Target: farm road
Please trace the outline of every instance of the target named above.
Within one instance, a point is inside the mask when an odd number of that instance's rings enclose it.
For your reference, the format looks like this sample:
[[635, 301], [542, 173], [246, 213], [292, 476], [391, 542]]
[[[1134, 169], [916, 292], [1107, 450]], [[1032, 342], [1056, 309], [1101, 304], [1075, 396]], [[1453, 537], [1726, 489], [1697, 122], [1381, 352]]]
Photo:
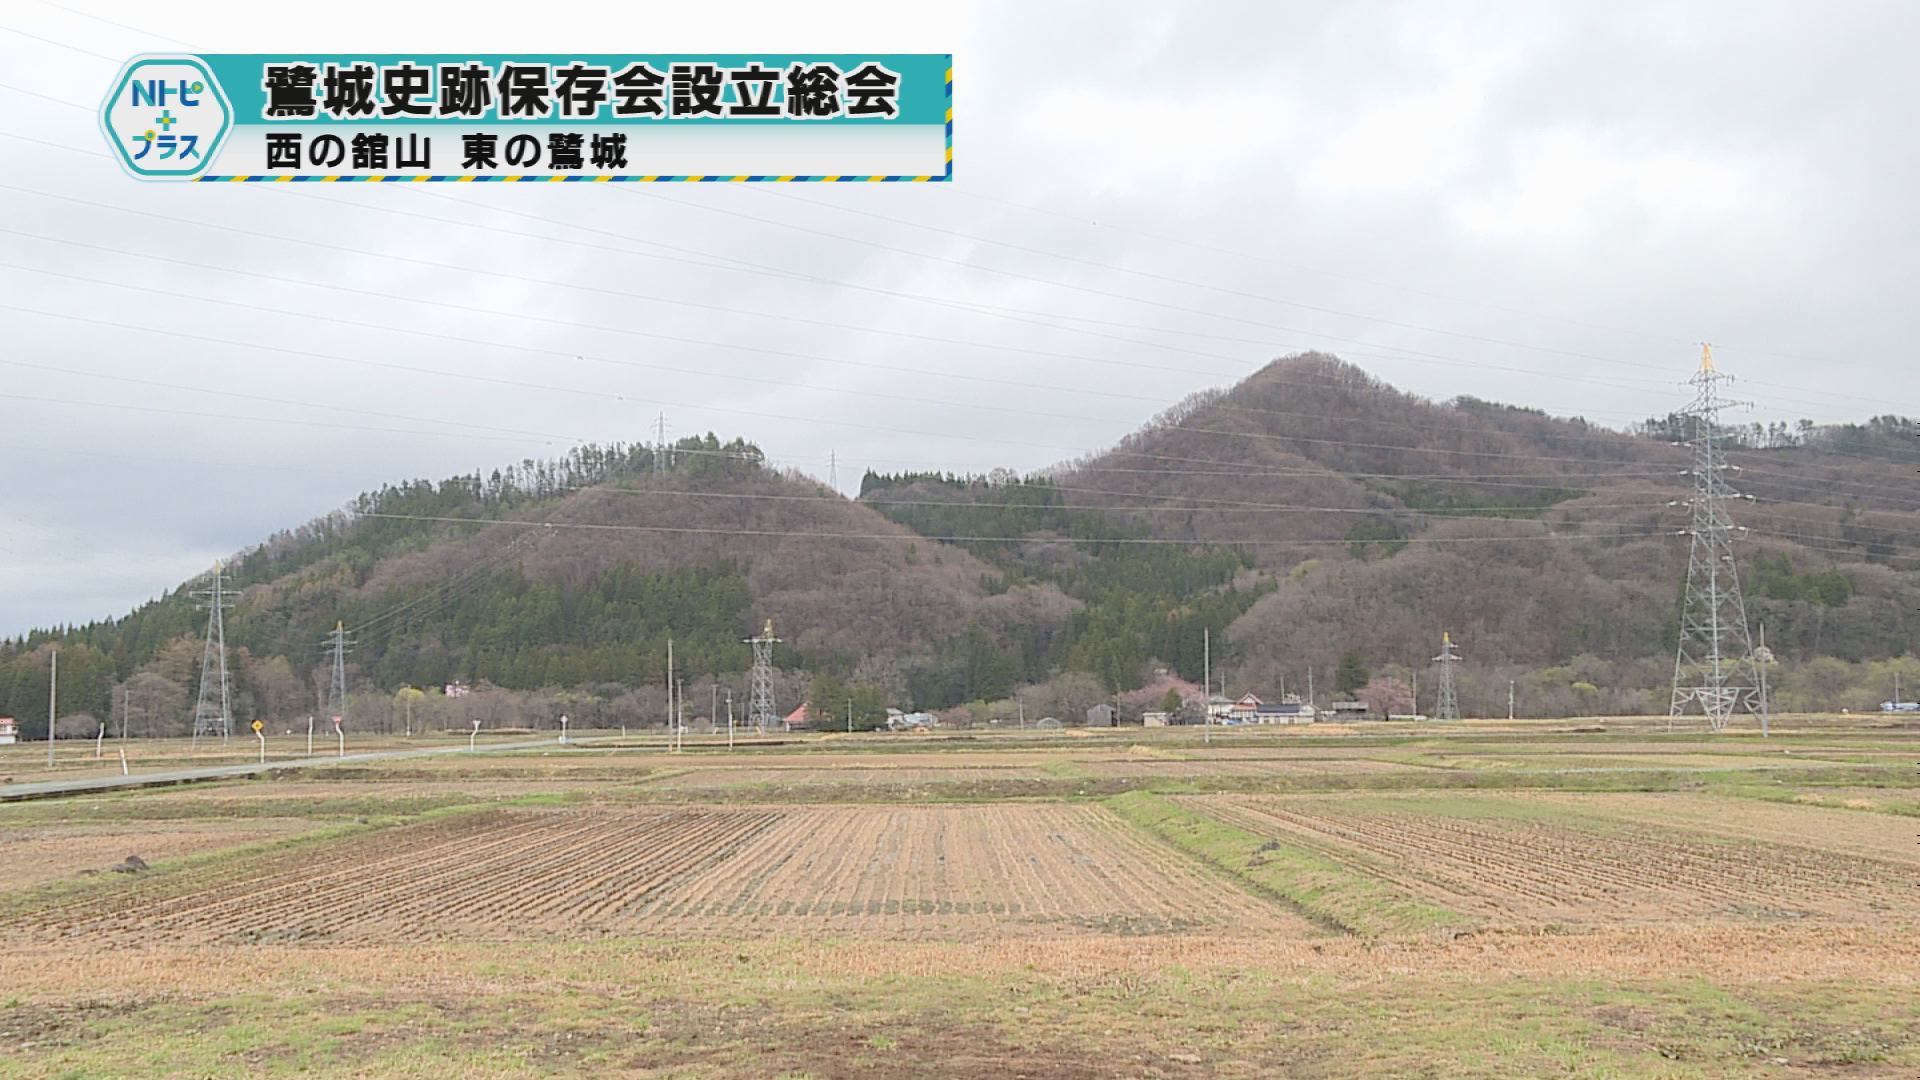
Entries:
[[[0, 785], [0, 802], [5, 802], [153, 786], [163, 786], [254, 775], [274, 770], [313, 768], [454, 754], [509, 752], [519, 750], [553, 748], [557, 745], [552, 738], [478, 746], [470, 751], [465, 745], [371, 752], [334, 756], [299, 757], [240, 764], [137, 773], [131, 775], [83, 778]], [[593, 741], [576, 738], [565, 746], [574, 747]]]

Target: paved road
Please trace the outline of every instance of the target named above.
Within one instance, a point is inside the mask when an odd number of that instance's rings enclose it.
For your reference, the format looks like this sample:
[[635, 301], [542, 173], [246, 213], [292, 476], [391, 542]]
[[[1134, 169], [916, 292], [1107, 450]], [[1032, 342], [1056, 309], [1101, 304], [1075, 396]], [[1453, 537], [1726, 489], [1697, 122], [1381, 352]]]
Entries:
[[[479, 745], [471, 752], [464, 745], [361, 753], [343, 756], [316, 756], [241, 764], [138, 773], [126, 776], [111, 776], [0, 785], [0, 802], [21, 800], [153, 786], [162, 786], [255, 775], [269, 771], [304, 768], [315, 768], [453, 754], [486, 753], [533, 749], [553, 749], [561, 746], [552, 738]], [[590, 739], [571, 742], [566, 746], [579, 746]]]

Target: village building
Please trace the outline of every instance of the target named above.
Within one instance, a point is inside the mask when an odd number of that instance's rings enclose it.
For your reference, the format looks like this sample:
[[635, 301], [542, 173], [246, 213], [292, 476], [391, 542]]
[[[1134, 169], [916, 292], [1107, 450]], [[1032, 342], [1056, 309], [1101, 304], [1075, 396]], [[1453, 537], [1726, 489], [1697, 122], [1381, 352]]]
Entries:
[[1297, 696], [1289, 695], [1282, 701], [1270, 704], [1251, 692], [1229, 701], [1223, 697], [1216, 697], [1210, 708], [1215, 723], [1234, 725], [1313, 723], [1317, 718], [1317, 711], [1313, 705], [1302, 702]]

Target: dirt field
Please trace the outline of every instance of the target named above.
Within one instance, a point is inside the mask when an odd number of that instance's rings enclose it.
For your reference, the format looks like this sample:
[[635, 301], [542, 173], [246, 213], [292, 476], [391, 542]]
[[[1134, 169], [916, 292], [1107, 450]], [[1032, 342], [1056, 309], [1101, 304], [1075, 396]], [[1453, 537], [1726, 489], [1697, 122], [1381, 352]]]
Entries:
[[1254, 777], [1279, 774], [1302, 775], [1317, 773], [1383, 773], [1415, 769], [1421, 766], [1360, 757], [1319, 757], [1277, 760], [1258, 760], [1245, 757], [1222, 761], [1199, 761], [1180, 759], [1157, 760], [1087, 761], [1075, 763], [1074, 769], [1092, 776], [1138, 778], [1227, 776]]
[[1045, 779], [1049, 775], [1038, 769], [1003, 766], [982, 766], [924, 767], [879, 765], [870, 762], [859, 765], [834, 768], [800, 765], [777, 768], [755, 767], [701, 768], [663, 775], [649, 781], [650, 785], [671, 788], [724, 787], [799, 785], [912, 785]]
[[[1284, 843], [1304, 845], [1440, 907], [1504, 925], [1550, 922], [1591, 924], [1682, 923], [1724, 919], [1775, 921], [1814, 919], [1843, 922], [1910, 923], [1920, 916], [1920, 859], [1885, 854], [1903, 835], [1910, 844], [1915, 830], [1899, 818], [1831, 823], [1859, 839], [1841, 849], [1812, 839], [1827, 822], [1780, 822], [1784, 815], [1850, 813], [1769, 806], [1766, 825], [1730, 829], [1695, 801], [1682, 804], [1693, 825], [1679, 826], [1664, 810], [1665, 795], [1635, 803], [1612, 803], [1616, 796], [1596, 796], [1574, 803], [1542, 803], [1524, 795], [1493, 798], [1197, 797], [1185, 801], [1206, 813]], [[1720, 815], [1750, 815], [1754, 810], [1737, 804], [1720, 807]]]
[[[0, 804], [0, 908], [12, 933], [0, 957], [0, 1076], [632, 1076], [670, 1078], [1272, 1077], [1909, 1078], [1920, 1074], [1920, 801], [1920, 734], [1820, 721], [1767, 741], [1608, 722], [1374, 726], [1217, 731], [1210, 746], [1193, 730], [799, 737], [737, 746], [697, 739], [677, 755], [644, 738], [329, 766], [259, 779]], [[154, 868], [138, 875], [89, 873], [137, 852]], [[146, 746], [145, 758], [181, 765], [192, 748]]]
[[315, 827], [315, 823], [297, 819], [253, 819], [243, 821], [112, 823], [14, 828], [0, 831], [0, 891], [52, 882], [73, 880], [91, 872], [102, 872], [133, 854], [152, 864], [184, 856], [288, 838]]
[[399, 940], [682, 935], [727, 936], [825, 932], [863, 937], [964, 938], [1058, 932], [1154, 933], [1209, 927], [1277, 933], [1306, 933], [1308, 924], [1237, 890], [1213, 890], [1205, 872], [1133, 833], [1101, 808], [1086, 806], [958, 806], [954, 807], [485, 812], [392, 829], [184, 876], [157, 877], [48, 914], [48, 929], [70, 936], [112, 935], [144, 941]]

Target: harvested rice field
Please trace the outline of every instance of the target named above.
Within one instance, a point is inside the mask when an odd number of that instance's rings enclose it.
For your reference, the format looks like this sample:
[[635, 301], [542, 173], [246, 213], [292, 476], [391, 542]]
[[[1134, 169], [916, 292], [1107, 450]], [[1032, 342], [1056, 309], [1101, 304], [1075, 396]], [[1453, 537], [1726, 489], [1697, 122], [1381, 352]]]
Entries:
[[104, 872], [133, 854], [145, 861], [162, 861], [294, 837], [317, 826], [314, 822], [292, 818], [251, 818], [240, 821], [140, 822], [28, 826], [0, 831], [0, 891], [75, 879]]
[[486, 812], [455, 816], [231, 863], [220, 871], [156, 877], [49, 913], [49, 930], [71, 936], [111, 935], [145, 941], [376, 940], [825, 933], [864, 937], [956, 939], [1055, 932], [1159, 933], [1210, 928], [1243, 932], [1307, 932], [1309, 924], [1240, 890], [1216, 890], [1206, 871], [1134, 832], [1098, 806], [1016, 805], [883, 809], [870, 807]]
[[[859, 1078], [934, 1077], [1652, 1077], [1909, 1078], [1920, 1073], [1920, 793], [1913, 776], [1920, 736], [1828, 724], [1762, 741], [1599, 725], [1484, 725], [1215, 731], [1209, 744], [1194, 730], [792, 737], [741, 746], [595, 733], [485, 753], [284, 764], [267, 776], [0, 803], [0, 909], [11, 932], [0, 958], [0, 1076], [566, 1076]], [[148, 746], [142, 758], [195, 762], [191, 747]], [[149, 870], [105, 872], [132, 854]]]
[[[1717, 920], [1877, 922], [1920, 920], [1920, 859], [1911, 851], [1914, 829], [1903, 819], [1774, 805], [1703, 807], [1695, 796], [1595, 796], [1571, 800], [1508, 795], [1499, 797], [1201, 797], [1185, 800], [1199, 811], [1282, 844], [1303, 846], [1425, 902], [1470, 917], [1499, 924], [1562, 923], [1623, 925]], [[1735, 828], [1725, 817], [1736, 814], [1753, 819]]]

